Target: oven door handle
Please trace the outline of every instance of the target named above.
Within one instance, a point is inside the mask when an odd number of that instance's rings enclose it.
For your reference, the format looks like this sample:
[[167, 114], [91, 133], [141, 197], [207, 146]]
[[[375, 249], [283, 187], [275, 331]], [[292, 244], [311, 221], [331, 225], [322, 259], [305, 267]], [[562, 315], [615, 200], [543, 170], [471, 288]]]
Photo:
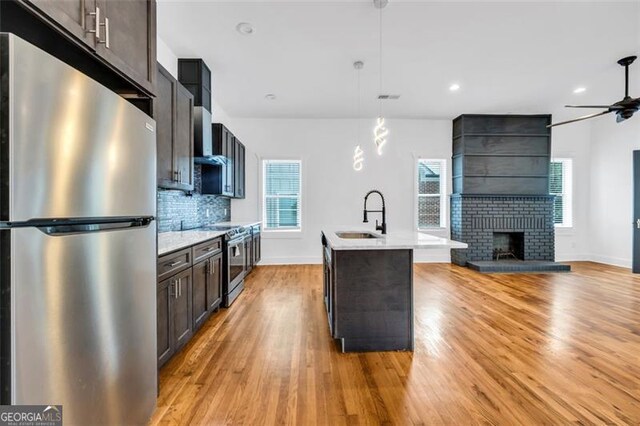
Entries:
[[240, 254], [239, 244], [238, 244], [230, 247], [232, 251], [231, 256], [234, 257], [238, 257]]

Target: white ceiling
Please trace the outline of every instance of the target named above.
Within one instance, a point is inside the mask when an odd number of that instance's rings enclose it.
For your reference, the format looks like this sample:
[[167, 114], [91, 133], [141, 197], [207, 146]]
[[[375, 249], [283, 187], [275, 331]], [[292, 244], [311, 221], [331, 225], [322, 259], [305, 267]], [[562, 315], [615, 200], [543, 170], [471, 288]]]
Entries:
[[[565, 103], [611, 103], [623, 98], [623, 71], [615, 62], [620, 57], [640, 53], [640, 1], [560, 2], [444, 2], [392, 0], [383, 11], [383, 93], [402, 94], [400, 100], [384, 102], [384, 114], [391, 117], [451, 118], [463, 113], [550, 113]], [[362, 117], [376, 115], [379, 75], [378, 12], [369, 0], [347, 1], [177, 1], [159, 0], [158, 8], [158, 36], [180, 57], [202, 57], [213, 71], [213, 97], [231, 117], [280, 117], [331, 118], [354, 117], [356, 109], [356, 73], [351, 63], [360, 59], [366, 64], [361, 72]], [[632, 95], [640, 97], [640, 63], [640, 59], [632, 69]], [[242, 36], [234, 29], [240, 21], [255, 25], [255, 35]], [[454, 81], [462, 86], [458, 92], [452, 93], [447, 89]], [[579, 85], [589, 89], [579, 96], [572, 93]], [[277, 101], [268, 101], [263, 97], [268, 93], [277, 94]]]

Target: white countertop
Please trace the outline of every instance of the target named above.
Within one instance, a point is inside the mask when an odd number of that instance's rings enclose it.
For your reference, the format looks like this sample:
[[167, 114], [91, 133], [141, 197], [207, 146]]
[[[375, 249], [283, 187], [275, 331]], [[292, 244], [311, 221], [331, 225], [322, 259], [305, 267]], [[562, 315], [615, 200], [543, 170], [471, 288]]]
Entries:
[[[407, 249], [461, 249], [469, 247], [466, 243], [459, 242], [421, 232], [398, 231], [383, 235], [378, 232], [373, 232], [367, 229], [361, 229], [350, 228], [346, 229], [326, 229], [322, 231], [330, 247], [335, 250], [367, 250], [376, 249], [380, 250]], [[335, 232], [345, 232], [343, 231], [368, 232], [379, 236], [382, 238], [350, 239], [344, 239], [337, 236]]]
[[183, 231], [174, 231], [159, 233], [158, 236], [158, 255], [160, 256], [170, 252], [184, 248], [221, 236], [226, 232], [222, 231], [190, 230]]
[[[218, 231], [199, 229], [193, 229], [189, 230], [164, 232], [158, 234], [158, 255], [160, 256], [170, 252], [198, 244], [205, 241], [224, 235], [226, 231]], [[222, 226], [231, 226], [246, 227], [261, 224], [261, 221], [255, 221], [233, 222], [219, 222], [211, 225]]]

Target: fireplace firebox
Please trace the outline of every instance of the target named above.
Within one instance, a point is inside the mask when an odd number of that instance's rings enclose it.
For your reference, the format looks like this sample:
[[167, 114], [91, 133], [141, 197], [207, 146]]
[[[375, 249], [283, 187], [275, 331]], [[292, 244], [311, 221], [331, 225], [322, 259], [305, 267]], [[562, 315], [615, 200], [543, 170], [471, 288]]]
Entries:
[[524, 232], [493, 232], [493, 260], [524, 260]]

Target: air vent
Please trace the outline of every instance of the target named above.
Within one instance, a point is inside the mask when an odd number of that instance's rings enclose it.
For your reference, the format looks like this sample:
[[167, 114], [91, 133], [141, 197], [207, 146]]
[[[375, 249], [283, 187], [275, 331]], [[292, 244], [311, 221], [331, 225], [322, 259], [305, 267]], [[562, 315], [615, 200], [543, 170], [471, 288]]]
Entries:
[[382, 94], [378, 96], [379, 101], [380, 100], [395, 100], [399, 99], [401, 95], [395, 94]]

